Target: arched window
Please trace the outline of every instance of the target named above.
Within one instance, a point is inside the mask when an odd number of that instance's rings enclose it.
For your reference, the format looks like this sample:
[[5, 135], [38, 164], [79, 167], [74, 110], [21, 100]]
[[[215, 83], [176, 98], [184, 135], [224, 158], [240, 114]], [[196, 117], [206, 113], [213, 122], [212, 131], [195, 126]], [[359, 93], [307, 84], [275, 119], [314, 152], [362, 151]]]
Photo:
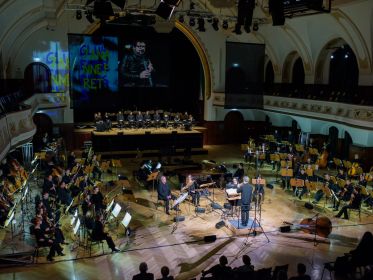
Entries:
[[298, 57], [294, 63], [292, 73], [292, 84], [295, 85], [304, 85], [305, 78], [305, 74], [303, 64], [301, 57]]
[[274, 82], [274, 73], [273, 66], [271, 61], [268, 61], [268, 62], [265, 69], [265, 85], [272, 85]]
[[26, 89], [29, 93], [47, 93], [51, 92], [51, 72], [48, 66], [42, 63], [38, 62], [36, 62], [29, 64], [26, 68], [24, 74]]

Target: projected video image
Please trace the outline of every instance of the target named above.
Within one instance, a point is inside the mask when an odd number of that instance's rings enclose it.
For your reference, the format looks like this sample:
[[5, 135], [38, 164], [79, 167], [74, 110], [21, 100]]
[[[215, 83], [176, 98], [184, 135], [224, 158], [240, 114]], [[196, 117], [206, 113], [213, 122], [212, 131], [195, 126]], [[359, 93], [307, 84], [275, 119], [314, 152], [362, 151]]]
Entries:
[[120, 74], [120, 87], [167, 87], [169, 82], [169, 75], [168, 71], [169, 61], [169, 54], [164, 43], [161, 45], [156, 41], [134, 40], [131, 42], [123, 42], [121, 56], [121, 60], [119, 68]]
[[89, 94], [102, 93], [118, 92], [118, 39], [115, 37], [103, 36], [99, 37], [76, 35], [70, 34], [69, 37], [70, 69], [71, 81], [71, 88], [75, 98], [81, 101], [89, 101]]

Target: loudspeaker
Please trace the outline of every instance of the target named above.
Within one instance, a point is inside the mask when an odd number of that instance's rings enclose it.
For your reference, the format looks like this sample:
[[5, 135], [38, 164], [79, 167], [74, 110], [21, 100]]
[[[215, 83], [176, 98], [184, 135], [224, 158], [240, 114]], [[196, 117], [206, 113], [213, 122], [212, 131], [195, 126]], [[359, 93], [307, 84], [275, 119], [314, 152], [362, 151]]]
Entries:
[[219, 221], [221, 222], [216, 223], [215, 227], [217, 228], [215, 229], [219, 229], [225, 226], [225, 222], [223, 221]]
[[172, 134], [177, 134], [179, 132], [175, 131], [172, 131]]
[[304, 206], [305, 206], [305, 208], [312, 210], [314, 208], [313, 204], [306, 202]]
[[205, 213], [205, 208], [200, 207], [196, 207], [195, 212], [198, 213]]
[[290, 232], [291, 228], [289, 225], [285, 225], [287, 226], [281, 226], [280, 228], [280, 232], [285, 233], [286, 232]]
[[214, 209], [222, 209], [222, 206], [220, 204], [216, 203], [212, 202], [214, 203], [211, 203], [211, 207]]
[[148, 135], [152, 133], [149, 131], [145, 131], [145, 135]]
[[274, 187], [274, 186], [270, 184], [266, 184], [266, 187], [270, 189], [273, 189]]
[[204, 236], [204, 241], [207, 242], [215, 242], [216, 240], [216, 235], [210, 235], [208, 236]]
[[181, 222], [185, 220], [185, 216], [176, 216], [178, 217], [174, 217], [174, 222]]
[[124, 133], [120, 131], [120, 132], [117, 133], [117, 135], [123, 135]]

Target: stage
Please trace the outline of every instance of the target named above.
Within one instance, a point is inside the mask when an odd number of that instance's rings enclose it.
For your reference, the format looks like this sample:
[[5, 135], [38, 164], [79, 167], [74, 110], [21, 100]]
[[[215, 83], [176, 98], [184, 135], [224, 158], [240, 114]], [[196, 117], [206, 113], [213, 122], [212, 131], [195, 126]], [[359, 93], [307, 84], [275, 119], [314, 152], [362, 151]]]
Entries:
[[120, 151], [153, 150], [161, 151], [163, 153], [171, 153], [177, 149], [186, 149], [188, 153], [192, 149], [203, 149], [203, 133], [198, 129], [193, 129], [190, 131], [178, 128], [146, 128], [126, 129], [112, 128], [111, 130], [103, 132], [99, 132], [92, 128], [79, 128], [75, 130], [76, 134], [83, 134], [85, 140], [91, 140], [94, 150], [99, 153]]

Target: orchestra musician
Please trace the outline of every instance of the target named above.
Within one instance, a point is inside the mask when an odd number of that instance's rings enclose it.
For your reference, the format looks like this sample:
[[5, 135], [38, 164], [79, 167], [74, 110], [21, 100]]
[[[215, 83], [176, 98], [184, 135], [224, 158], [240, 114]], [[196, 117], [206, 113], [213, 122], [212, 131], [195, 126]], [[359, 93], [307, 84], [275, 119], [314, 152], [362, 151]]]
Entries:
[[38, 217], [33, 220], [34, 227], [33, 230], [38, 246], [43, 247], [50, 247], [50, 250], [48, 255], [47, 258], [48, 261], [54, 261], [53, 256], [54, 258], [56, 251], [59, 256], [64, 256], [63, 252], [63, 248], [53, 239], [48, 237], [46, 233], [41, 229], [42, 219]]
[[90, 198], [91, 203], [95, 206], [95, 209], [96, 213], [99, 213], [105, 209], [105, 206], [103, 202], [104, 200], [104, 198], [101, 192], [100, 191], [98, 186], [95, 186], [91, 195], [91, 200]]
[[239, 180], [243, 180], [242, 179], [244, 175], [244, 168], [243, 163], [239, 163], [235, 172], [233, 175], [233, 177], [238, 178]]
[[238, 185], [237, 193], [241, 193], [241, 204], [242, 202], [241, 209], [241, 222], [243, 226], [247, 226], [249, 218], [250, 202], [251, 204], [253, 189], [252, 185], [249, 184], [249, 177], [244, 175], [243, 180], [243, 184]]
[[108, 233], [104, 232], [103, 215], [99, 214], [101, 215], [96, 215], [96, 219], [94, 227], [92, 233], [92, 239], [97, 241], [106, 240], [108, 246], [112, 251], [113, 252], [117, 252], [121, 251], [117, 248], [116, 248], [112, 238], [111, 237]]
[[71, 172], [70, 173], [70, 168], [68, 168], [64, 171], [64, 175], [62, 177], [61, 182], [63, 182], [67, 185], [70, 184], [70, 183], [72, 179]]
[[341, 200], [347, 202], [351, 200], [352, 192], [353, 194], [354, 187], [351, 182], [350, 178], [348, 178], [347, 177], [345, 186], [337, 193], [339, 200], [334, 203], [334, 211], [338, 211], [339, 209], [340, 202]]
[[[301, 168], [303, 169], [300, 169], [300, 172], [296, 175], [296, 179], [299, 179], [304, 181], [304, 182], [308, 181], [308, 177], [306, 173], [305, 174], [305, 169]], [[301, 201], [303, 195], [307, 193], [307, 188], [304, 184], [300, 191], [300, 193], [296, 194]]]
[[[325, 173], [324, 176], [324, 186], [330, 188], [328, 189], [333, 190], [334, 193], [338, 193], [339, 191], [339, 187], [332, 182], [329, 174], [327, 173]], [[316, 204], [322, 199], [323, 195], [324, 197], [324, 192], [322, 189], [318, 189], [320, 190], [317, 190], [314, 196], [314, 201], [311, 203]]]
[[[254, 201], [258, 203], [259, 205], [263, 200], [264, 202], [264, 192], [265, 194], [264, 188], [264, 184], [258, 182], [262, 182], [263, 179], [262, 178], [260, 173], [257, 178], [256, 177], [257, 183], [255, 185], [253, 195], [254, 193]], [[258, 201], [255, 200], [258, 198]]]
[[143, 120], [144, 122], [143, 116], [141, 112], [142, 111], [138, 111], [137, 115], [136, 116], [136, 124], [137, 128], [143, 127]]
[[[278, 161], [273, 161], [272, 164], [272, 170], [275, 170], [276, 165], [277, 167], [277, 172], [280, 171], [281, 166], [281, 162], [280, 160]], [[274, 154], [278, 154], [279, 155], [281, 151], [281, 147], [279, 146], [278, 145]]]
[[169, 115], [165, 112], [164, 111], [163, 118], [164, 124], [166, 128], [168, 128], [169, 120]]
[[53, 183], [53, 178], [52, 174], [50, 174], [45, 178], [44, 179], [43, 188], [43, 192], [47, 192], [50, 194], [48, 195], [55, 196], [56, 194], [56, 190], [54, 182]]
[[101, 170], [99, 161], [97, 159], [97, 155], [93, 155], [92, 159], [91, 164], [93, 167], [92, 174], [92, 178], [95, 180], [97, 174], [97, 180], [101, 181], [102, 172]]
[[60, 204], [68, 206], [71, 204], [72, 200], [72, 198], [70, 192], [66, 187], [66, 183], [63, 181], [62, 181], [59, 186], [57, 190], [57, 202], [62, 203]]
[[92, 229], [94, 228], [95, 220], [94, 222], [95, 212], [94, 205], [90, 202], [91, 197], [89, 193], [86, 194], [81, 206], [83, 215], [84, 224], [87, 229]]
[[104, 120], [105, 124], [105, 130], [111, 130], [112, 126], [112, 124], [109, 113], [107, 112], [106, 111]]
[[155, 126], [156, 127], [158, 128], [160, 125], [161, 118], [159, 113], [160, 112], [156, 111], [153, 117], [154, 118]]
[[199, 205], [200, 195], [199, 191], [197, 190], [198, 186], [197, 182], [194, 179], [193, 181], [192, 175], [189, 174], [186, 178], [185, 184], [183, 185], [182, 190], [188, 190], [189, 195], [191, 195], [193, 204], [197, 207]]
[[274, 137], [277, 143], [280, 143], [281, 141], [281, 134], [277, 131], [279, 130], [275, 130], [274, 133]]
[[162, 200], [165, 202], [165, 206], [166, 214], [169, 215], [170, 215], [169, 210], [169, 202], [171, 198], [171, 190], [169, 184], [168, 184], [166, 176], [161, 176], [161, 179], [158, 186], [157, 190], [158, 196], [158, 200]]
[[135, 122], [135, 118], [133, 114], [133, 112], [130, 112], [128, 116], [127, 115], [127, 120], [129, 124], [129, 127], [132, 128], [134, 127]]
[[353, 191], [351, 195], [351, 199], [348, 205], [343, 206], [339, 212], [339, 213], [334, 217], [339, 218], [342, 216], [343, 213], [343, 219], [349, 219], [348, 214], [348, 209], [359, 209], [362, 199], [362, 197], [360, 193], [361, 192], [361, 188], [359, 186], [355, 186]]
[[[231, 182], [227, 183], [225, 187], [228, 198], [229, 203], [231, 206], [232, 211], [236, 211], [235, 210], [234, 206], [235, 207], [237, 206], [239, 198], [237, 191], [238, 185], [238, 179], [235, 177], [234, 177]], [[228, 190], [230, 190], [232, 189], [236, 190], [236, 192], [230, 195], [228, 192]]]
[[338, 169], [338, 173], [336, 177], [336, 178], [344, 180], [346, 180], [346, 175], [343, 168], [339, 168], [341, 169]]
[[368, 182], [367, 182], [366, 178], [366, 174], [364, 173], [363, 173], [359, 175], [359, 178], [358, 185], [366, 187]]
[[124, 126], [124, 116], [122, 111], [120, 109], [117, 114], [117, 120], [119, 128], [122, 129]]
[[151, 123], [151, 114], [150, 116], [149, 111], [146, 111], [145, 115], [144, 116], [144, 122], [146, 127], [149, 127]]
[[72, 168], [75, 166], [76, 162], [76, 157], [74, 151], [71, 151], [69, 157], [68, 155], [67, 164], [67, 168], [73, 169]]

